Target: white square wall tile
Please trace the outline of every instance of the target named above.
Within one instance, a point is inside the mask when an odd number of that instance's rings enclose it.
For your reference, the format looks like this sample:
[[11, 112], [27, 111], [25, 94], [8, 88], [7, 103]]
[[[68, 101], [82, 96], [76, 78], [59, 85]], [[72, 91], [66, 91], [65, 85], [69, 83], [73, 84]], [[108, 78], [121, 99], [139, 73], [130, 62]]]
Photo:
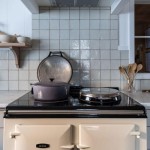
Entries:
[[90, 40], [90, 49], [100, 49], [100, 44], [99, 40]]
[[58, 20], [50, 20], [50, 29], [59, 29], [59, 25], [60, 21]]
[[106, 79], [110, 80], [110, 70], [101, 70], [101, 78], [102, 80], [106, 80]]
[[15, 81], [16, 79], [16, 82], [19, 78], [19, 74], [18, 76], [19, 72], [14, 70], [10, 70], [9, 73], [9, 81]]
[[8, 69], [8, 60], [0, 60], [0, 69]]
[[53, 8], [55, 9], [50, 9], [50, 19], [60, 19], [59, 9], [57, 9]]
[[60, 39], [69, 39], [69, 31], [71, 30], [60, 30]]
[[71, 59], [77, 59], [75, 60], [73, 61], [75, 61], [78, 59], [80, 59], [80, 55], [79, 50], [70, 50], [70, 55]]
[[42, 19], [49, 19], [50, 15], [49, 17], [49, 9], [41, 9], [40, 12], [39, 16], [41, 20]]
[[29, 70], [37, 70], [38, 67], [40, 62], [37, 60], [30, 60], [29, 63]]
[[100, 35], [99, 35], [101, 40], [108, 39], [110, 39], [110, 30], [100, 30]]
[[118, 49], [118, 40], [111, 40], [111, 49], [116, 49], [114, 50]]
[[70, 19], [79, 19], [79, 10], [78, 9], [76, 10], [71, 9], [70, 12]]
[[29, 60], [39, 60], [39, 50], [30, 50], [29, 53]]
[[47, 57], [50, 51], [51, 50], [42, 50], [42, 48], [39, 52], [40, 61], [41, 60], [42, 60]]
[[105, 10], [101, 9], [100, 12], [100, 19], [108, 19], [106, 20], [110, 19], [110, 10]]
[[100, 29], [110, 29], [110, 20], [100, 20]]
[[8, 55], [10, 59], [9, 52], [11, 51], [4, 49], [4, 50], [0, 50], [0, 61], [1, 59], [5, 60], [3, 59], [8, 59]]
[[80, 66], [82, 67], [79, 67], [83, 70], [89, 70], [90, 68], [90, 61], [88, 60], [81, 60], [80, 62]]
[[75, 39], [79, 40], [79, 30], [70, 30], [70, 39]]
[[90, 19], [99, 19], [100, 17], [100, 15], [99, 10], [91, 9], [90, 10]]
[[32, 29], [39, 29], [40, 24], [39, 21], [40, 20], [32, 20]]
[[69, 19], [69, 10], [67, 9], [60, 9], [60, 19]]
[[29, 86], [30, 88], [28, 81], [19, 81], [19, 90], [29, 90], [30, 89]]
[[0, 80], [8, 80], [8, 75], [9, 77], [8, 72], [8, 70], [1, 70], [0, 73], [1, 71], [0, 76]]
[[[90, 39], [100, 39], [100, 31], [98, 30], [89, 30], [90, 32]], [[82, 31], [82, 30], [81, 29], [81, 31]]]
[[121, 51], [117, 50], [111, 50], [111, 59], [121, 59], [120, 56]]
[[50, 25], [49, 20], [40, 20], [40, 29], [49, 29]]
[[117, 20], [111, 20], [111, 29], [119, 29], [119, 21]]
[[80, 40], [70, 40], [70, 49], [79, 49], [80, 44], [79, 41]]
[[40, 37], [40, 33], [39, 35], [40, 30], [32, 30], [32, 39], [39, 39]]
[[50, 30], [50, 39], [59, 39], [60, 35], [60, 31], [58, 30]]
[[13, 91], [14, 90], [19, 90], [18, 81], [9, 81], [9, 90]]
[[111, 80], [115, 79], [116, 80], [120, 80], [120, 74], [119, 70], [111, 70]]
[[80, 29], [89, 29], [89, 20], [80, 20]]
[[101, 69], [108, 70], [106, 69], [110, 69], [110, 60], [100, 60]]
[[118, 31], [119, 30], [111, 30], [110, 33], [111, 31], [110, 36], [111, 34], [111, 39], [118, 39], [119, 34]]
[[60, 20], [60, 29], [69, 29], [69, 20]]
[[59, 47], [59, 40], [50, 40], [49, 45], [50, 43], [50, 49], [57, 49], [58, 51]]
[[0, 90], [8, 90], [9, 89], [8, 82], [9, 81], [0, 81]]
[[90, 50], [81, 50], [80, 53], [80, 59], [83, 59], [81, 60], [85, 59], [89, 59], [90, 57]]
[[89, 73], [91, 73], [91, 80], [100, 80], [100, 70], [93, 70]]
[[119, 68], [120, 64], [120, 60], [111, 60], [111, 69], [115, 69], [114, 70]]
[[90, 65], [91, 69], [100, 69], [100, 60], [91, 60], [90, 63], [91, 67]]
[[81, 7], [80, 12], [80, 19], [89, 19], [89, 9], [88, 8], [86, 9], [82, 9]]
[[70, 20], [70, 29], [79, 29], [79, 20]]
[[71, 41], [67, 40], [60, 40], [60, 49], [62, 50], [66, 50], [70, 49], [70, 44], [69, 46], [70, 43], [69, 42]]
[[100, 51], [98, 50], [90, 50], [90, 59], [100, 59]]
[[86, 40], [87, 38], [87, 40], [90, 39], [89, 31], [91, 30], [80, 30], [80, 39]]
[[40, 30], [40, 39], [49, 39], [50, 38], [49, 34], [49, 30]]
[[29, 79], [30, 81], [34, 81], [37, 80], [37, 71], [35, 70], [31, 70], [33, 71], [29, 71]]
[[49, 40], [40, 40], [40, 49], [49, 49], [49, 44], [50, 44]]
[[19, 80], [25, 81], [29, 79], [28, 71], [26, 71], [20, 70], [19, 73]]
[[98, 20], [90, 20], [90, 29], [100, 29], [100, 21]]
[[90, 49], [90, 41], [88, 40], [80, 40], [80, 49]]
[[110, 50], [100, 50], [101, 58], [102, 59], [110, 59], [110, 52], [111, 54]]
[[110, 40], [100, 40], [100, 49], [103, 50], [110, 50], [111, 47]]

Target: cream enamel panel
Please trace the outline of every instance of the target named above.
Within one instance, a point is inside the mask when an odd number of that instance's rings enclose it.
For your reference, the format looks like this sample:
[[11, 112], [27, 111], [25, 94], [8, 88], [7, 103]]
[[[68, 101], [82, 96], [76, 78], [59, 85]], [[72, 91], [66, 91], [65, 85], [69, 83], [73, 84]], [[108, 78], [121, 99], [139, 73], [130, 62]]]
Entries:
[[57, 150], [63, 149], [62, 146], [66, 146], [71, 145], [72, 138], [71, 127], [70, 125], [15, 125], [15, 132], [10, 133], [13, 134], [19, 134], [15, 137], [16, 138], [11, 140], [15, 140], [15, 150], [37, 150], [36, 145], [42, 143], [49, 144], [50, 146], [50, 147], [46, 149]]
[[[94, 124], [92, 124], [87, 125], [80, 125], [79, 130], [79, 147], [87, 148], [89, 149], [87, 150], [97, 150], [98, 147], [101, 150], [136, 150], [135, 145], [135, 136], [131, 136], [130, 134], [135, 130], [135, 125], [131, 125], [115, 124], [100, 124], [102, 125]], [[83, 150], [81, 148], [80, 150]]]

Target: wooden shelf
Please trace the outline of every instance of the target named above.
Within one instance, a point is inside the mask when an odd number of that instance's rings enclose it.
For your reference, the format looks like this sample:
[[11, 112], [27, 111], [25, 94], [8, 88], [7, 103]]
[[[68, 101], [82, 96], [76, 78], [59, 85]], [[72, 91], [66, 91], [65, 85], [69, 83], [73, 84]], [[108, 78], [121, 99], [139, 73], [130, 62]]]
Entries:
[[0, 43], [0, 48], [8, 48], [13, 52], [15, 59], [15, 63], [17, 68], [20, 68], [20, 63], [19, 59], [20, 55], [20, 50], [19, 52], [20, 48], [27, 48], [32, 46], [30, 44], [22, 43]]

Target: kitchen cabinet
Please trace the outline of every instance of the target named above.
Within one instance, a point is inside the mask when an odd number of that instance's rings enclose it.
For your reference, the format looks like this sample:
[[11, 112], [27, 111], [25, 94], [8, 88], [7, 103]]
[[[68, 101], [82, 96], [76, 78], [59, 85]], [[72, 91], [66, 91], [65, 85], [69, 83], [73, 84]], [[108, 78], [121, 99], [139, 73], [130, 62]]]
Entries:
[[27, 48], [32, 46], [30, 44], [22, 43], [0, 43], [0, 48], [8, 48], [13, 52], [15, 59], [16, 67], [19, 68], [20, 66], [19, 58], [20, 56], [20, 49], [23, 48]]

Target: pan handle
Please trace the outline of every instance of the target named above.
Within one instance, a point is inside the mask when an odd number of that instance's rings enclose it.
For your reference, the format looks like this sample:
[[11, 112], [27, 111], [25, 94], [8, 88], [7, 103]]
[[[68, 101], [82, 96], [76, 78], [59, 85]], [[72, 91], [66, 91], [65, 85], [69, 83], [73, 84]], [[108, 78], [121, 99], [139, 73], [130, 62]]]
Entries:
[[61, 55], [59, 56], [63, 57], [63, 53], [61, 51], [51, 52], [51, 50], [48, 56], [49, 57], [55, 55]]

